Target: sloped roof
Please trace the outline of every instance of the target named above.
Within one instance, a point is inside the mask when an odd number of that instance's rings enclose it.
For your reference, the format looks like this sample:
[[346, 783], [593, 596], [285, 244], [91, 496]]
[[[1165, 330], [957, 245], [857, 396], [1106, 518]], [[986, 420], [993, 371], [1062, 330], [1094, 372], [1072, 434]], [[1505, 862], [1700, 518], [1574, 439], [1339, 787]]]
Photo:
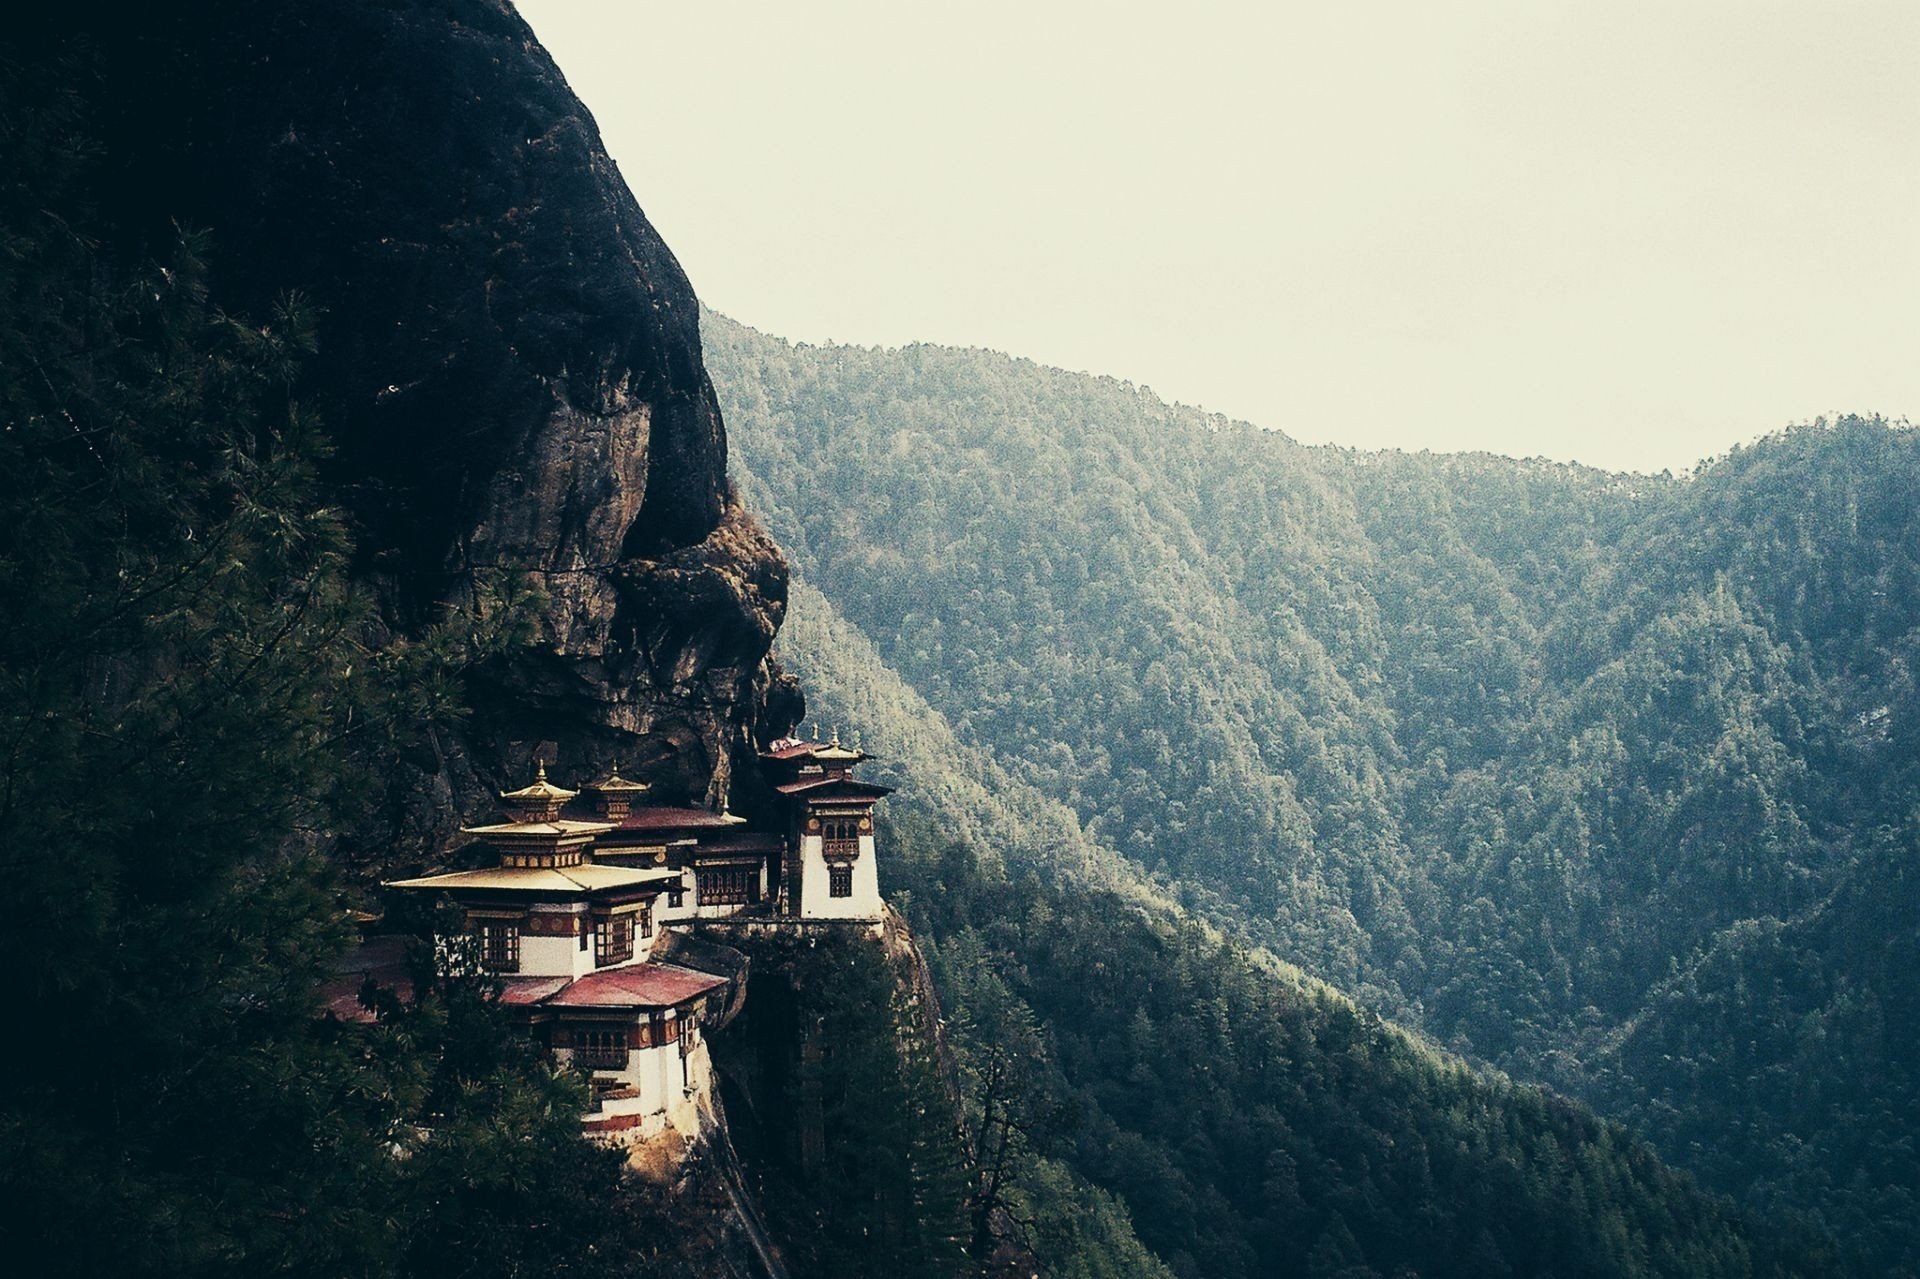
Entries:
[[509, 1006], [519, 1007], [539, 1004], [569, 986], [569, 978], [562, 976], [532, 976], [528, 977], [504, 977], [500, 1003]]
[[780, 851], [785, 846], [781, 836], [767, 832], [742, 831], [737, 833], [723, 834], [699, 841], [690, 851], [696, 860], [711, 856], [745, 854], [765, 855]]
[[604, 831], [657, 831], [727, 829], [745, 824], [746, 819], [730, 813], [715, 813], [707, 808], [648, 804], [635, 806], [625, 817], [602, 827]]
[[602, 970], [580, 978], [558, 993], [539, 1001], [545, 1006], [559, 1008], [579, 1008], [666, 1007], [683, 1003], [727, 984], [726, 978], [666, 963], [646, 962], [625, 967]]
[[[603, 970], [572, 980], [564, 976], [500, 975], [502, 1005], [517, 1008], [661, 1008], [679, 1005], [726, 985], [728, 978], [665, 962], [647, 961]], [[411, 1002], [415, 994], [407, 961], [408, 937], [391, 935], [373, 938], [343, 955], [335, 965], [335, 975], [323, 984], [322, 996], [326, 1010], [343, 1021], [371, 1023], [375, 1016], [360, 1003], [359, 992], [367, 979]]]
[[875, 758], [860, 748], [843, 746], [836, 733], [830, 741], [782, 739], [771, 744], [768, 750], [759, 753], [763, 760], [783, 762], [809, 758], [835, 762], [858, 762]]
[[893, 788], [846, 777], [829, 776], [802, 780], [776, 786], [774, 790], [784, 795], [836, 793], [849, 798], [877, 798], [893, 793]]
[[520, 838], [528, 840], [545, 840], [584, 835], [596, 835], [616, 829], [610, 822], [560, 819], [552, 821], [512, 822], [462, 828], [462, 833], [485, 837], [497, 842], [503, 838]]
[[637, 794], [645, 792], [651, 788], [648, 783], [634, 781], [621, 777], [616, 766], [606, 777], [585, 783], [583, 789], [603, 794]]
[[646, 869], [588, 863], [561, 868], [504, 867], [451, 872], [403, 880], [388, 881], [384, 887], [407, 889], [464, 890], [553, 893], [580, 893], [643, 886], [678, 878], [678, 873], [656, 868]]
[[574, 797], [579, 792], [558, 787], [547, 780], [544, 761], [536, 761], [537, 770], [535, 781], [529, 785], [513, 791], [501, 792], [501, 799], [515, 806], [534, 806], [551, 802], [562, 803]]

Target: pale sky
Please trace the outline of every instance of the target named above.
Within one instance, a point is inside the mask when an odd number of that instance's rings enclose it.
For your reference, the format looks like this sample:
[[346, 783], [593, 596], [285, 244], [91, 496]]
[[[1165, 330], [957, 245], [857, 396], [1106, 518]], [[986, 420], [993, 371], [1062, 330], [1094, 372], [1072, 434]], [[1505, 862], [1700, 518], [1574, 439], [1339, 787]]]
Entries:
[[519, 0], [521, 9], [599, 122], [610, 151], [709, 307], [794, 341], [978, 346], [1141, 383], [1160, 395], [1320, 443], [1537, 455], [1613, 468], [1673, 471], [1790, 422], [1850, 411], [1920, 418], [1920, 3], [1835, 0], [1345, 3], [974, 3]]

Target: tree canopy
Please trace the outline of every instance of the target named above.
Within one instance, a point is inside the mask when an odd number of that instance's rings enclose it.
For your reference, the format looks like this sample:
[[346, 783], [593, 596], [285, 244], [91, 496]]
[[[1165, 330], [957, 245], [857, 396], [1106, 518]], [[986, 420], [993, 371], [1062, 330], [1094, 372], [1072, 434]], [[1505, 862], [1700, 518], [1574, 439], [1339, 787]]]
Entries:
[[[1801, 1211], [1865, 1270], [1914, 1265], [1920, 1244], [1899, 1188], [1920, 1181], [1912, 1142], [1916, 1041], [1882, 1032], [1907, 1016], [1910, 997], [1876, 955], [1912, 943], [1912, 909], [1857, 913], [1915, 853], [1915, 645], [1920, 642], [1920, 433], [1862, 417], [1800, 425], [1676, 477], [1620, 475], [1538, 461], [1307, 449], [1278, 434], [1162, 403], [1143, 389], [979, 351], [794, 346], [709, 315], [706, 347], [746, 490], [807, 582], [952, 733], [952, 748], [911, 786], [1023, 785], [1084, 858], [1117, 855], [1159, 892], [1473, 1059], [1587, 1098], [1645, 1127], [1666, 1155], [1772, 1216]], [[1819, 1075], [1815, 1107], [1743, 1081]], [[784, 650], [810, 680], [825, 660], [795, 631]], [[1843, 915], [1872, 930], [1858, 948], [1824, 942]], [[1737, 985], [1756, 963], [1780, 979], [1764, 1000]], [[1680, 1036], [1685, 1055], [1651, 1049]]]

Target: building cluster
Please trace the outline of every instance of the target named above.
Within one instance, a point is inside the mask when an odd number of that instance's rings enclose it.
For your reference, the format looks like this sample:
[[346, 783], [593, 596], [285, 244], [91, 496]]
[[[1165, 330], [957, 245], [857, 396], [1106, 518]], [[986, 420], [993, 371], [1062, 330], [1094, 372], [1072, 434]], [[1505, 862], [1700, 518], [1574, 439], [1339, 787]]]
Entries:
[[[648, 803], [646, 784], [621, 777], [617, 769], [572, 791], [553, 783], [541, 763], [531, 784], [502, 794], [504, 820], [464, 830], [482, 845], [490, 865], [392, 881], [385, 886], [396, 893], [429, 895], [443, 920], [434, 938], [437, 962], [452, 969], [483, 972], [500, 982], [502, 1006], [557, 1062], [584, 1072], [593, 1092], [585, 1127], [631, 1146], [670, 1131], [692, 1138], [710, 1118], [711, 1076], [704, 1033], [731, 1003], [730, 976], [656, 956], [684, 951], [661, 943], [670, 932], [697, 932], [704, 921], [750, 920], [770, 928], [834, 921], [871, 926], [884, 914], [875, 862], [873, 806], [890, 789], [853, 778], [853, 769], [870, 756], [840, 744], [837, 734], [829, 741], [783, 739], [760, 756], [783, 815], [776, 829], [758, 830], [726, 811]], [[357, 990], [364, 979], [399, 986], [407, 938], [372, 938], [347, 962], [332, 1004], [339, 1016], [364, 1017]]]

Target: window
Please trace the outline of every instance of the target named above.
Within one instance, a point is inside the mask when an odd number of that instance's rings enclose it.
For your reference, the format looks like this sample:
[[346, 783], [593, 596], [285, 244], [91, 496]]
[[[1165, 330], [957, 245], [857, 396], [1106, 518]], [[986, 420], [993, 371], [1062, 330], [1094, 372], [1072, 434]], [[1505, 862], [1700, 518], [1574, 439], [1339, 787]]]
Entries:
[[841, 863], [829, 864], [829, 897], [840, 898], [848, 898], [853, 895], [852, 874], [852, 865]]
[[572, 1030], [573, 1062], [583, 1069], [602, 1070], [624, 1070], [628, 1063], [628, 1030], [623, 1027], [580, 1027]]
[[635, 921], [631, 913], [594, 920], [594, 951], [596, 967], [623, 962], [632, 958], [634, 953]]
[[698, 872], [698, 891], [700, 905], [748, 904], [759, 900], [759, 867], [745, 867], [722, 867], [703, 869]]
[[646, 1020], [639, 1025], [636, 1046], [642, 1048], [660, 1047], [677, 1041], [681, 1038], [679, 1022], [662, 1009], [645, 1014]]
[[683, 907], [685, 892], [684, 883], [677, 881], [667, 889], [668, 906], [671, 910]]
[[828, 859], [858, 857], [859, 843], [861, 820], [852, 816], [827, 817], [823, 821], [823, 854]]
[[520, 971], [520, 930], [517, 922], [499, 921], [481, 921], [479, 928], [480, 962], [485, 970], [498, 973], [510, 973]]

